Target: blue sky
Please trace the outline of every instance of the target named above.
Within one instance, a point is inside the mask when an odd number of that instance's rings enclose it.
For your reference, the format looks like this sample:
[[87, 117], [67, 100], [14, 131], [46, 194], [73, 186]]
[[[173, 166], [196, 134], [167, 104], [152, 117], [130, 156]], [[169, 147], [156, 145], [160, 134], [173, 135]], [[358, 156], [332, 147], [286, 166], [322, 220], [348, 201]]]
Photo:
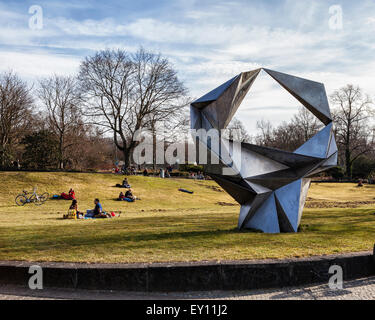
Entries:
[[[53, 73], [67, 75], [76, 73], [81, 59], [97, 50], [108, 48], [120, 48], [133, 52], [141, 45], [148, 49], [166, 55], [177, 69], [180, 77], [185, 83], [193, 97], [198, 97], [240, 72], [265, 67], [311, 79], [325, 83], [328, 93], [348, 83], [361, 85], [371, 96], [375, 97], [374, 77], [375, 71], [375, 0], [351, 1], [272, 0], [254, 1], [191, 1], [183, 0], [145, 1], [87, 1], [56, 0], [48, 1], [0, 1], [0, 71], [13, 69], [30, 82]], [[254, 89], [250, 100], [245, 102], [239, 115], [248, 127], [253, 126], [256, 116], [250, 109], [255, 106], [259, 116], [259, 107], [264, 109], [263, 115], [275, 121], [285, 120], [298, 103], [269, 80], [261, 79]], [[32, 30], [28, 27], [31, 15], [27, 12], [31, 5], [39, 5], [43, 10], [43, 30]], [[333, 29], [328, 26], [332, 15], [329, 10], [332, 5], [339, 5], [343, 12], [342, 29]]]

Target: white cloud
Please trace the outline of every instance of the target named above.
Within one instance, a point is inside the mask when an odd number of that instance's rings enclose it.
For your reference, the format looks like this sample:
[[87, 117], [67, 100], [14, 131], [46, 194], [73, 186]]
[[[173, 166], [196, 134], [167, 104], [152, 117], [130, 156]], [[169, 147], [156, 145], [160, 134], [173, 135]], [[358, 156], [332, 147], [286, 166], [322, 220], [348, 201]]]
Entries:
[[0, 51], [0, 70], [3, 71], [12, 70], [20, 74], [28, 80], [33, 81], [40, 77], [49, 76], [55, 73], [61, 75], [73, 75], [77, 72], [79, 64], [79, 58], [67, 55], [53, 55], [42, 52], [28, 52], [26, 53], [10, 51]]
[[50, 26], [58, 29], [62, 32], [67, 35], [82, 36], [93, 36], [97, 37], [110, 36], [117, 36], [126, 34], [126, 26], [120, 24], [116, 24], [114, 20], [110, 18], [100, 20], [96, 20], [88, 19], [82, 21], [78, 21], [73, 19], [68, 19], [63, 17], [59, 17], [55, 19], [48, 19], [47, 23], [47, 27]]
[[[368, 92], [375, 92], [372, 86], [375, 67], [373, 61], [375, 46], [375, 33], [371, 31], [375, 23], [372, 13], [375, 7], [371, 1], [357, 4], [355, 10], [348, 6], [344, 6], [344, 30], [334, 32], [328, 28], [328, 4], [324, 2], [310, 1], [286, 0], [274, 10], [270, 10], [270, 6], [264, 2], [241, 2], [232, 1], [224, 5], [216, 2], [204, 3], [197, 1], [176, 1], [168, 14], [161, 14], [156, 8], [152, 15], [139, 12], [134, 20], [116, 20], [117, 13], [108, 18], [108, 11], [94, 19], [77, 20], [68, 15], [64, 17], [62, 13], [54, 17], [45, 18], [45, 28], [39, 32], [27, 29], [27, 15], [14, 13], [9, 10], [0, 9], [0, 43], [4, 49], [0, 54], [0, 70], [12, 68], [29, 78], [47, 75], [51, 73], [71, 74], [75, 72], [83, 56], [102, 49], [119, 47], [134, 52], [140, 45], [168, 56], [191, 91], [191, 95], [197, 97], [212, 89], [240, 72], [263, 67], [267, 67], [325, 83], [328, 93], [348, 83], [358, 84]], [[267, 107], [293, 103], [286, 96], [282, 97], [274, 90], [267, 87], [261, 80], [252, 93], [257, 99], [251, 101], [252, 105]], [[71, 53], [62, 55], [56, 52]]]

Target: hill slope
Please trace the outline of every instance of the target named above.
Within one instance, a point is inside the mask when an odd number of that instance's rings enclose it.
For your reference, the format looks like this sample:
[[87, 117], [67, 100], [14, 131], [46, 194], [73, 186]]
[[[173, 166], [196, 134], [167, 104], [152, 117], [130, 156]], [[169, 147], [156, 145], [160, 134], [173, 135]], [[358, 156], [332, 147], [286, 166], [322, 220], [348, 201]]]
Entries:
[[[0, 177], [3, 186], [0, 190], [0, 260], [120, 262], [142, 262], [278, 258], [367, 250], [372, 249], [375, 230], [372, 199], [374, 187], [370, 186], [360, 189], [350, 185], [321, 184], [313, 186], [310, 193], [311, 203], [330, 200], [343, 203], [352, 197], [357, 201], [367, 201], [357, 208], [332, 208], [305, 209], [303, 220], [303, 232], [296, 234], [271, 235], [258, 233], [238, 232], [236, 229], [239, 206], [213, 182], [181, 179], [166, 179], [138, 177], [128, 177], [134, 192], [141, 200], [134, 203], [120, 202], [115, 200], [121, 189], [114, 187], [116, 183], [121, 183], [122, 176], [105, 174], [55, 173], [33, 173], [1, 172]], [[94, 198], [99, 197], [105, 210], [122, 211], [121, 218], [90, 220], [62, 220], [62, 214], [68, 210], [70, 202], [62, 200], [50, 200], [42, 206], [28, 205], [21, 207], [15, 206], [14, 197], [25, 188], [30, 189], [37, 185], [39, 194], [46, 191], [51, 194], [65, 192], [71, 187], [75, 189], [81, 212], [92, 208]], [[194, 191], [194, 195], [178, 192], [179, 187]]]

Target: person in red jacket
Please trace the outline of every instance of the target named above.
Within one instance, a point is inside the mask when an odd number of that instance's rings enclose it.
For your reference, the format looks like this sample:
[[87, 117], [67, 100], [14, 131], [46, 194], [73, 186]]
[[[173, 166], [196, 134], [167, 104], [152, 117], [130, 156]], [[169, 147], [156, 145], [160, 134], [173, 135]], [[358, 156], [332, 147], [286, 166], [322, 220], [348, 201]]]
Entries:
[[76, 198], [74, 190], [72, 188], [70, 189], [68, 194], [63, 192], [61, 195], [61, 199], [62, 198], [66, 200], [75, 200]]

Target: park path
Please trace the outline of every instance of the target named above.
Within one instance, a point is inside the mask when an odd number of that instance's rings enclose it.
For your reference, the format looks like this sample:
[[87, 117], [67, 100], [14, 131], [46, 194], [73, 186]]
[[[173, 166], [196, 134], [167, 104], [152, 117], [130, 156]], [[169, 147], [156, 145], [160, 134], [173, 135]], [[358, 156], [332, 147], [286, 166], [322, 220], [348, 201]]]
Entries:
[[241, 300], [269, 300], [282, 299], [305, 300], [317, 299], [320, 300], [332, 299], [339, 300], [371, 300], [375, 299], [375, 277], [368, 278], [350, 281], [345, 282], [343, 290], [330, 290], [327, 284], [276, 289], [243, 291], [239, 292], [233, 291], [198, 292], [180, 293], [139, 293], [108, 291], [75, 290], [65, 289], [49, 289], [34, 291], [23, 288], [11, 286], [0, 286], [0, 300], [19, 300], [52, 299], [93, 299], [116, 300], [139, 299], [143, 300], [166, 299], [218, 299]]

